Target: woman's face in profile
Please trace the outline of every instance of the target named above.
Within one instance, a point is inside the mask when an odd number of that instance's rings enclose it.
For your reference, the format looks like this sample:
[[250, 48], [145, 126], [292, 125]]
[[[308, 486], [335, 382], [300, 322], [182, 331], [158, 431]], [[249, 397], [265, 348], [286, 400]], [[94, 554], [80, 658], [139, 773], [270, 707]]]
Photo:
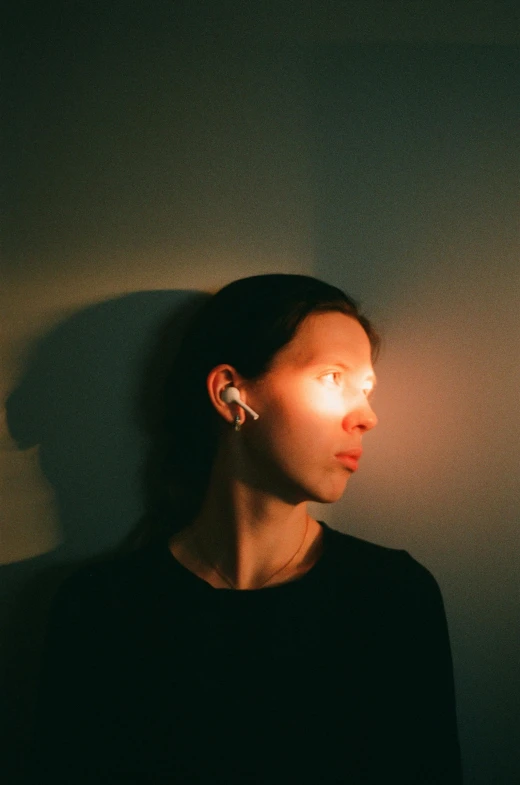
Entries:
[[278, 352], [269, 371], [259, 381], [246, 383], [247, 401], [261, 416], [244, 431], [244, 441], [261, 485], [292, 503], [306, 501], [333, 502], [340, 498], [352, 473], [356, 470], [362, 447], [362, 436], [378, 422], [369, 400], [375, 381], [371, 358], [371, 346], [365, 331], [356, 319], [337, 312], [311, 314], [303, 321], [292, 341]]

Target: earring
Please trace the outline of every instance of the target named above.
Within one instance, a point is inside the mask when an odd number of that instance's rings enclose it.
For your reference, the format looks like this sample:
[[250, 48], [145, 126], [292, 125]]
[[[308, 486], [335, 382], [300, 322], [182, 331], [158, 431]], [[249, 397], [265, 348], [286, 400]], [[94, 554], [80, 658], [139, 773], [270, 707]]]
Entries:
[[240, 415], [238, 414], [236, 414], [234, 421], [234, 429], [236, 432], [240, 431], [241, 425], [240, 419]]

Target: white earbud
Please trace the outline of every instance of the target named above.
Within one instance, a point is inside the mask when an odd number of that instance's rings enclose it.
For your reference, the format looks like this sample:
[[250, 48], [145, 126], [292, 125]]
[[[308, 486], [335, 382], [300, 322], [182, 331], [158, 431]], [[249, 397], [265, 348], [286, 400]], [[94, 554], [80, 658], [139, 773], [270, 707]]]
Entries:
[[239, 392], [236, 387], [231, 386], [224, 389], [221, 394], [221, 398], [224, 402], [229, 403], [236, 403], [252, 416], [255, 421], [259, 418], [259, 414], [257, 413], [241, 400]]

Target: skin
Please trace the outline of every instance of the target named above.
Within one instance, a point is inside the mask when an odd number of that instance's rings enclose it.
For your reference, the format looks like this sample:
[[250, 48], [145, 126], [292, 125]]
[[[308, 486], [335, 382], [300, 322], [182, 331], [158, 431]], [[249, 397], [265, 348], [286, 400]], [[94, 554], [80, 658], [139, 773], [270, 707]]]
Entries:
[[[222, 575], [237, 589], [263, 588], [299, 578], [316, 562], [322, 551], [322, 528], [307, 513], [307, 502], [333, 503], [342, 496], [352, 473], [334, 456], [361, 448], [363, 436], [378, 422], [369, 400], [375, 383], [369, 340], [362, 326], [353, 318], [337, 312], [310, 315], [302, 323], [292, 341], [278, 352], [268, 372], [258, 381], [245, 380], [231, 365], [218, 365], [207, 376], [208, 396], [223, 422], [223, 430], [208, 489], [200, 514], [193, 523], [171, 539], [170, 548], [174, 556], [190, 570], [216, 588], [231, 588]], [[221, 392], [231, 384], [239, 389], [241, 398], [261, 416], [255, 421], [235, 403], [227, 404], [221, 400]], [[232, 426], [237, 413], [243, 426], [237, 433]]]

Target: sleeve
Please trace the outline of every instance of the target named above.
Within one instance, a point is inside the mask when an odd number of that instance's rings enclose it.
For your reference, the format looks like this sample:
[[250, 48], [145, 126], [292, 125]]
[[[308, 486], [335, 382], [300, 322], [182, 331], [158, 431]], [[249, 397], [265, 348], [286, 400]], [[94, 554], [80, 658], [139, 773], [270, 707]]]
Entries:
[[109, 682], [109, 648], [107, 644], [109, 633], [107, 599], [98, 580], [91, 573], [82, 573], [68, 580], [58, 593], [51, 610], [42, 665], [29, 768], [28, 785], [52, 785], [104, 783], [103, 776], [103, 727]]
[[462, 785], [462, 774], [458, 736], [452, 659], [445, 610], [440, 590], [433, 576], [406, 553], [402, 552], [402, 570], [398, 585], [389, 646], [391, 670], [391, 706], [387, 736], [390, 741], [388, 755], [399, 755], [400, 759], [395, 765], [402, 771], [402, 781], [414, 785]]

